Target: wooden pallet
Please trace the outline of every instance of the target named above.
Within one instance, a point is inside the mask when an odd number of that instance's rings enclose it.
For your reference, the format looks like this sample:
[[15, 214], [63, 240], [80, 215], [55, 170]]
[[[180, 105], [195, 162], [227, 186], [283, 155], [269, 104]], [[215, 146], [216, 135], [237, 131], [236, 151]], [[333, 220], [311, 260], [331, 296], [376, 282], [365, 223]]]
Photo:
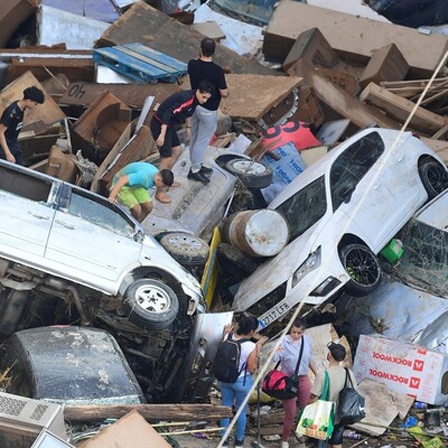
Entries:
[[106, 66], [117, 72], [126, 76], [139, 83], [154, 83], [158, 81], [170, 82], [174, 82], [181, 76], [187, 73], [187, 65], [176, 59], [154, 50], [139, 43], [133, 43], [120, 46], [109, 47], [94, 49], [93, 54], [93, 59], [95, 63]]

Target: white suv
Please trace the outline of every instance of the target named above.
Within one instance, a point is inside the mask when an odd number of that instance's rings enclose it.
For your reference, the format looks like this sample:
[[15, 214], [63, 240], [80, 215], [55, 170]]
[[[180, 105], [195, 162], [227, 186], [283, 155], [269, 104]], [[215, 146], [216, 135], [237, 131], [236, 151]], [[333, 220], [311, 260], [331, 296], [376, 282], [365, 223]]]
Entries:
[[0, 161], [0, 208], [3, 217], [0, 221], [0, 282], [5, 287], [15, 290], [52, 290], [57, 295], [66, 294], [71, 296], [84, 324], [89, 322], [91, 311], [87, 306], [88, 299], [99, 298], [110, 307], [115, 304], [117, 311], [129, 318], [132, 323], [145, 329], [159, 330], [167, 327], [176, 319], [178, 312], [193, 316], [202, 299], [201, 288], [196, 279], [170, 256], [154, 238], [146, 234], [143, 228], [124, 211], [98, 195], [38, 172]]

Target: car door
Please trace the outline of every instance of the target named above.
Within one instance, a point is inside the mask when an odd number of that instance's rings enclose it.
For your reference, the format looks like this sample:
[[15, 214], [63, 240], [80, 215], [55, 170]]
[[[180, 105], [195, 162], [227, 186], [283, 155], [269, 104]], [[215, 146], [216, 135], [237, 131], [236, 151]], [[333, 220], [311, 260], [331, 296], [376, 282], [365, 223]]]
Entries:
[[384, 246], [384, 240], [390, 233], [390, 226], [397, 209], [397, 202], [385, 184], [382, 173], [381, 160], [385, 150], [384, 144], [378, 133], [372, 132], [353, 143], [334, 161], [330, 173], [330, 186], [332, 197], [333, 207], [335, 214], [344, 213], [347, 217], [342, 233], [357, 233], [371, 249], [376, 250]]
[[45, 256], [56, 267], [66, 272], [65, 277], [69, 276], [80, 283], [87, 284], [99, 289], [114, 293], [118, 287], [116, 283], [123, 272], [130, 266], [139, 263], [141, 244], [132, 238], [135, 228], [134, 224], [125, 214], [104, 199], [90, 194], [80, 189], [74, 189], [69, 192], [66, 206], [57, 210], [49, 238]]
[[54, 189], [51, 180], [34, 176], [22, 169], [15, 169], [1, 164], [0, 169], [0, 210], [3, 217], [0, 221], [0, 251], [8, 258], [26, 262], [39, 262], [44, 256], [45, 247], [55, 212], [51, 199], [52, 191], [56, 190], [56, 183]]

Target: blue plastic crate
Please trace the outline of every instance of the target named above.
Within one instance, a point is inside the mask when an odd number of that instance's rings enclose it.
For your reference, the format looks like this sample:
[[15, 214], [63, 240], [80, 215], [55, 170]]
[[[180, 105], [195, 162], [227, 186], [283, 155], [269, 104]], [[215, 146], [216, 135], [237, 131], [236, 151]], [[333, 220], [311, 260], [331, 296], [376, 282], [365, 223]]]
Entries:
[[174, 82], [181, 76], [187, 73], [187, 64], [176, 59], [154, 50], [139, 43], [133, 43], [120, 46], [109, 47], [94, 49], [93, 54], [93, 59], [95, 63], [106, 66], [117, 72], [126, 76], [139, 83], [154, 83], [158, 81], [170, 82]]

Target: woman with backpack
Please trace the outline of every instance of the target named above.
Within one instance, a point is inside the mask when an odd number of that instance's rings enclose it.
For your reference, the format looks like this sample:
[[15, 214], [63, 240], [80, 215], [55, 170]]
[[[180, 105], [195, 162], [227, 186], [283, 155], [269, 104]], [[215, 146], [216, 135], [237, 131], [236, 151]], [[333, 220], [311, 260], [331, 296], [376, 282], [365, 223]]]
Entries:
[[297, 413], [297, 403], [301, 409], [307, 405], [312, 385], [308, 376], [308, 371], [311, 370], [316, 376], [318, 372], [312, 358], [312, 342], [310, 337], [304, 334], [306, 327], [306, 323], [303, 319], [297, 318], [293, 324], [288, 335], [287, 334], [279, 347], [278, 352], [273, 356], [273, 362], [281, 361], [281, 371], [290, 376], [294, 374], [297, 369], [298, 381], [298, 388], [297, 397], [281, 401], [286, 415], [283, 424], [281, 448], [289, 448], [289, 438], [294, 425], [294, 420]]
[[[253, 383], [252, 374], [258, 369], [258, 357], [260, 350], [260, 346], [251, 341], [252, 338], [258, 326], [258, 320], [252, 316], [241, 316], [238, 322], [238, 327], [236, 333], [230, 333], [232, 328], [226, 328], [224, 337], [236, 342], [240, 348], [238, 366], [237, 377], [235, 382], [228, 382], [220, 381], [217, 374], [218, 385], [222, 395], [222, 405], [231, 407], [235, 404], [236, 408], [239, 409]], [[247, 412], [247, 404], [237, 420], [236, 427], [236, 435], [235, 448], [239, 448], [243, 447], [244, 435], [246, 426]], [[230, 422], [230, 418], [222, 419], [220, 423], [224, 430], [223, 435]], [[227, 440], [222, 446], [225, 448], [229, 447]]]

